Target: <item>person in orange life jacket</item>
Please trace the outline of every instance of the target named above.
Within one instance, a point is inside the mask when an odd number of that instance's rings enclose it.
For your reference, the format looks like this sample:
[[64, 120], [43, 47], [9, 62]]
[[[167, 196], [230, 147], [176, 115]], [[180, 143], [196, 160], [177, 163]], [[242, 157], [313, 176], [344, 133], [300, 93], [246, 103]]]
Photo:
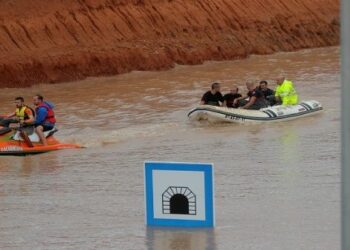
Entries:
[[44, 132], [50, 130], [54, 128], [56, 121], [55, 116], [53, 110], [53, 106], [51, 103], [45, 102], [43, 97], [41, 95], [37, 95], [33, 97], [33, 102], [36, 108], [35, 110], [36, 114], [35, 125], [36, 129], [35, 129], [40, 139], [40, 140], [44, 146], [47, 146], [47, 141]]

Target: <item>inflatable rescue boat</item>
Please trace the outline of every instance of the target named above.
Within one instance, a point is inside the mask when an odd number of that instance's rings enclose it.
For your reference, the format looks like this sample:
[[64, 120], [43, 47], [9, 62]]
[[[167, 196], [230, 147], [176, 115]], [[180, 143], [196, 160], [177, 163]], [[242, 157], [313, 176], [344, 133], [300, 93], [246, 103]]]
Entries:
[[261, 109], [259, 110], [252, 110], [231, 108], [221, 107], [206, 105], [202, 105], [195, 108], [191, 110], [188, 114], [190, 120], [200, 121], [204, 120], [212, 123], [223, 122], [235, 123], [254, 122], [256, 123], [261, 122], [268, 122], [289, 120], [299, 118], [316, 114], [323, 110], [322, 104], [317, 101], [311, 100], [299, 103], [298, 105], [288, 106], [279, 105]]
[[36, 154], [65, 149], [82, 148], [80, 145], [72, 144], [64, 144], [55, 139], [53, 135], [58, 131], [56, 128], [53, 129], [44, 133], [47, 139], [48, 145], [44, 147], [40, 142], [40, 140], [37, 134], [33, 131], [30, 135], [24, 134], [21, 131], [7, 128], [8, 127], [0, 127], [0, 155], [19, 155]]

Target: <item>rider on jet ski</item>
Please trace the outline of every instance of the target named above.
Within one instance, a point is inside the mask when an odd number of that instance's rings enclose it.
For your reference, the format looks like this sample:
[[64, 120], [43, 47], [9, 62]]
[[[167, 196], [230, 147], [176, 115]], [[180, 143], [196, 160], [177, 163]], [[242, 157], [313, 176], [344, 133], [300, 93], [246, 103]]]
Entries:
[[44, 100], [43, 96], [39, 95], [35, 95], [33, 99], [33, 102], [36, 107], [35, 110], [36, 114], [35, 125], [35, 130], [39, 137], [43, 145], [48, 146], [46, 138], [44, 134], [44, 131], [48, 131], [53, 129], [55, 125], [56, 121], [53, 109], [54, 107], [51, 103], [44, 101]]
[[10, 124], [16, 123], [18, 124], [19, 123], [21, 127], [25, 127], [30, 126], [34, 124], [34, 111], [29, 107], [24, 104], [24, 98], [22, 97], [16, 97], [15, 100], [16, 109], [14, 113], [0, 120], [0, 125], [4, 126], [5, 127], [10, 127]]

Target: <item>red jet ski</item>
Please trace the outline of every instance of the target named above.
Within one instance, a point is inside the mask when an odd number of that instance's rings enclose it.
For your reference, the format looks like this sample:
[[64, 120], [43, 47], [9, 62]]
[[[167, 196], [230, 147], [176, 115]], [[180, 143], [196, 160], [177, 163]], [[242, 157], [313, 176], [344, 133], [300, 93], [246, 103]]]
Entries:
[[58, 130], [55, 128], [49, 131], [44, 132], [45, 136], [46, 136], [48, 145], [44, 147], [40, 142], [40, 140], [33, 128], [31, 133], [24, 133], [18, 130], [12, 129], [5, 127], [0, 127], [0, 155], [19, 155], [36, 154], [65, 149], [83, 148], [82, 146], [74, 144], [67, 144], [61, 143], [53, 136]]

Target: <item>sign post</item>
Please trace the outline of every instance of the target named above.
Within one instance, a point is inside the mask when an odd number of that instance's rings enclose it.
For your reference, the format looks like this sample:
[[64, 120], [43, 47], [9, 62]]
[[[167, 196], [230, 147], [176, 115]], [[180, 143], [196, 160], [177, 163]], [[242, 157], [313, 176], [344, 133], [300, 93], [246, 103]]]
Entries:
[[342, 250], [350, 250], [350, 101], [349, 97], [350, 89], [350, 0], [342, 0], [341, 7], [341, 54], [342, 76], [341, 74], [342, 82], [342, 134], [341, 132], [342, 140], [342, 187], [341, 189], [342, 195]]

